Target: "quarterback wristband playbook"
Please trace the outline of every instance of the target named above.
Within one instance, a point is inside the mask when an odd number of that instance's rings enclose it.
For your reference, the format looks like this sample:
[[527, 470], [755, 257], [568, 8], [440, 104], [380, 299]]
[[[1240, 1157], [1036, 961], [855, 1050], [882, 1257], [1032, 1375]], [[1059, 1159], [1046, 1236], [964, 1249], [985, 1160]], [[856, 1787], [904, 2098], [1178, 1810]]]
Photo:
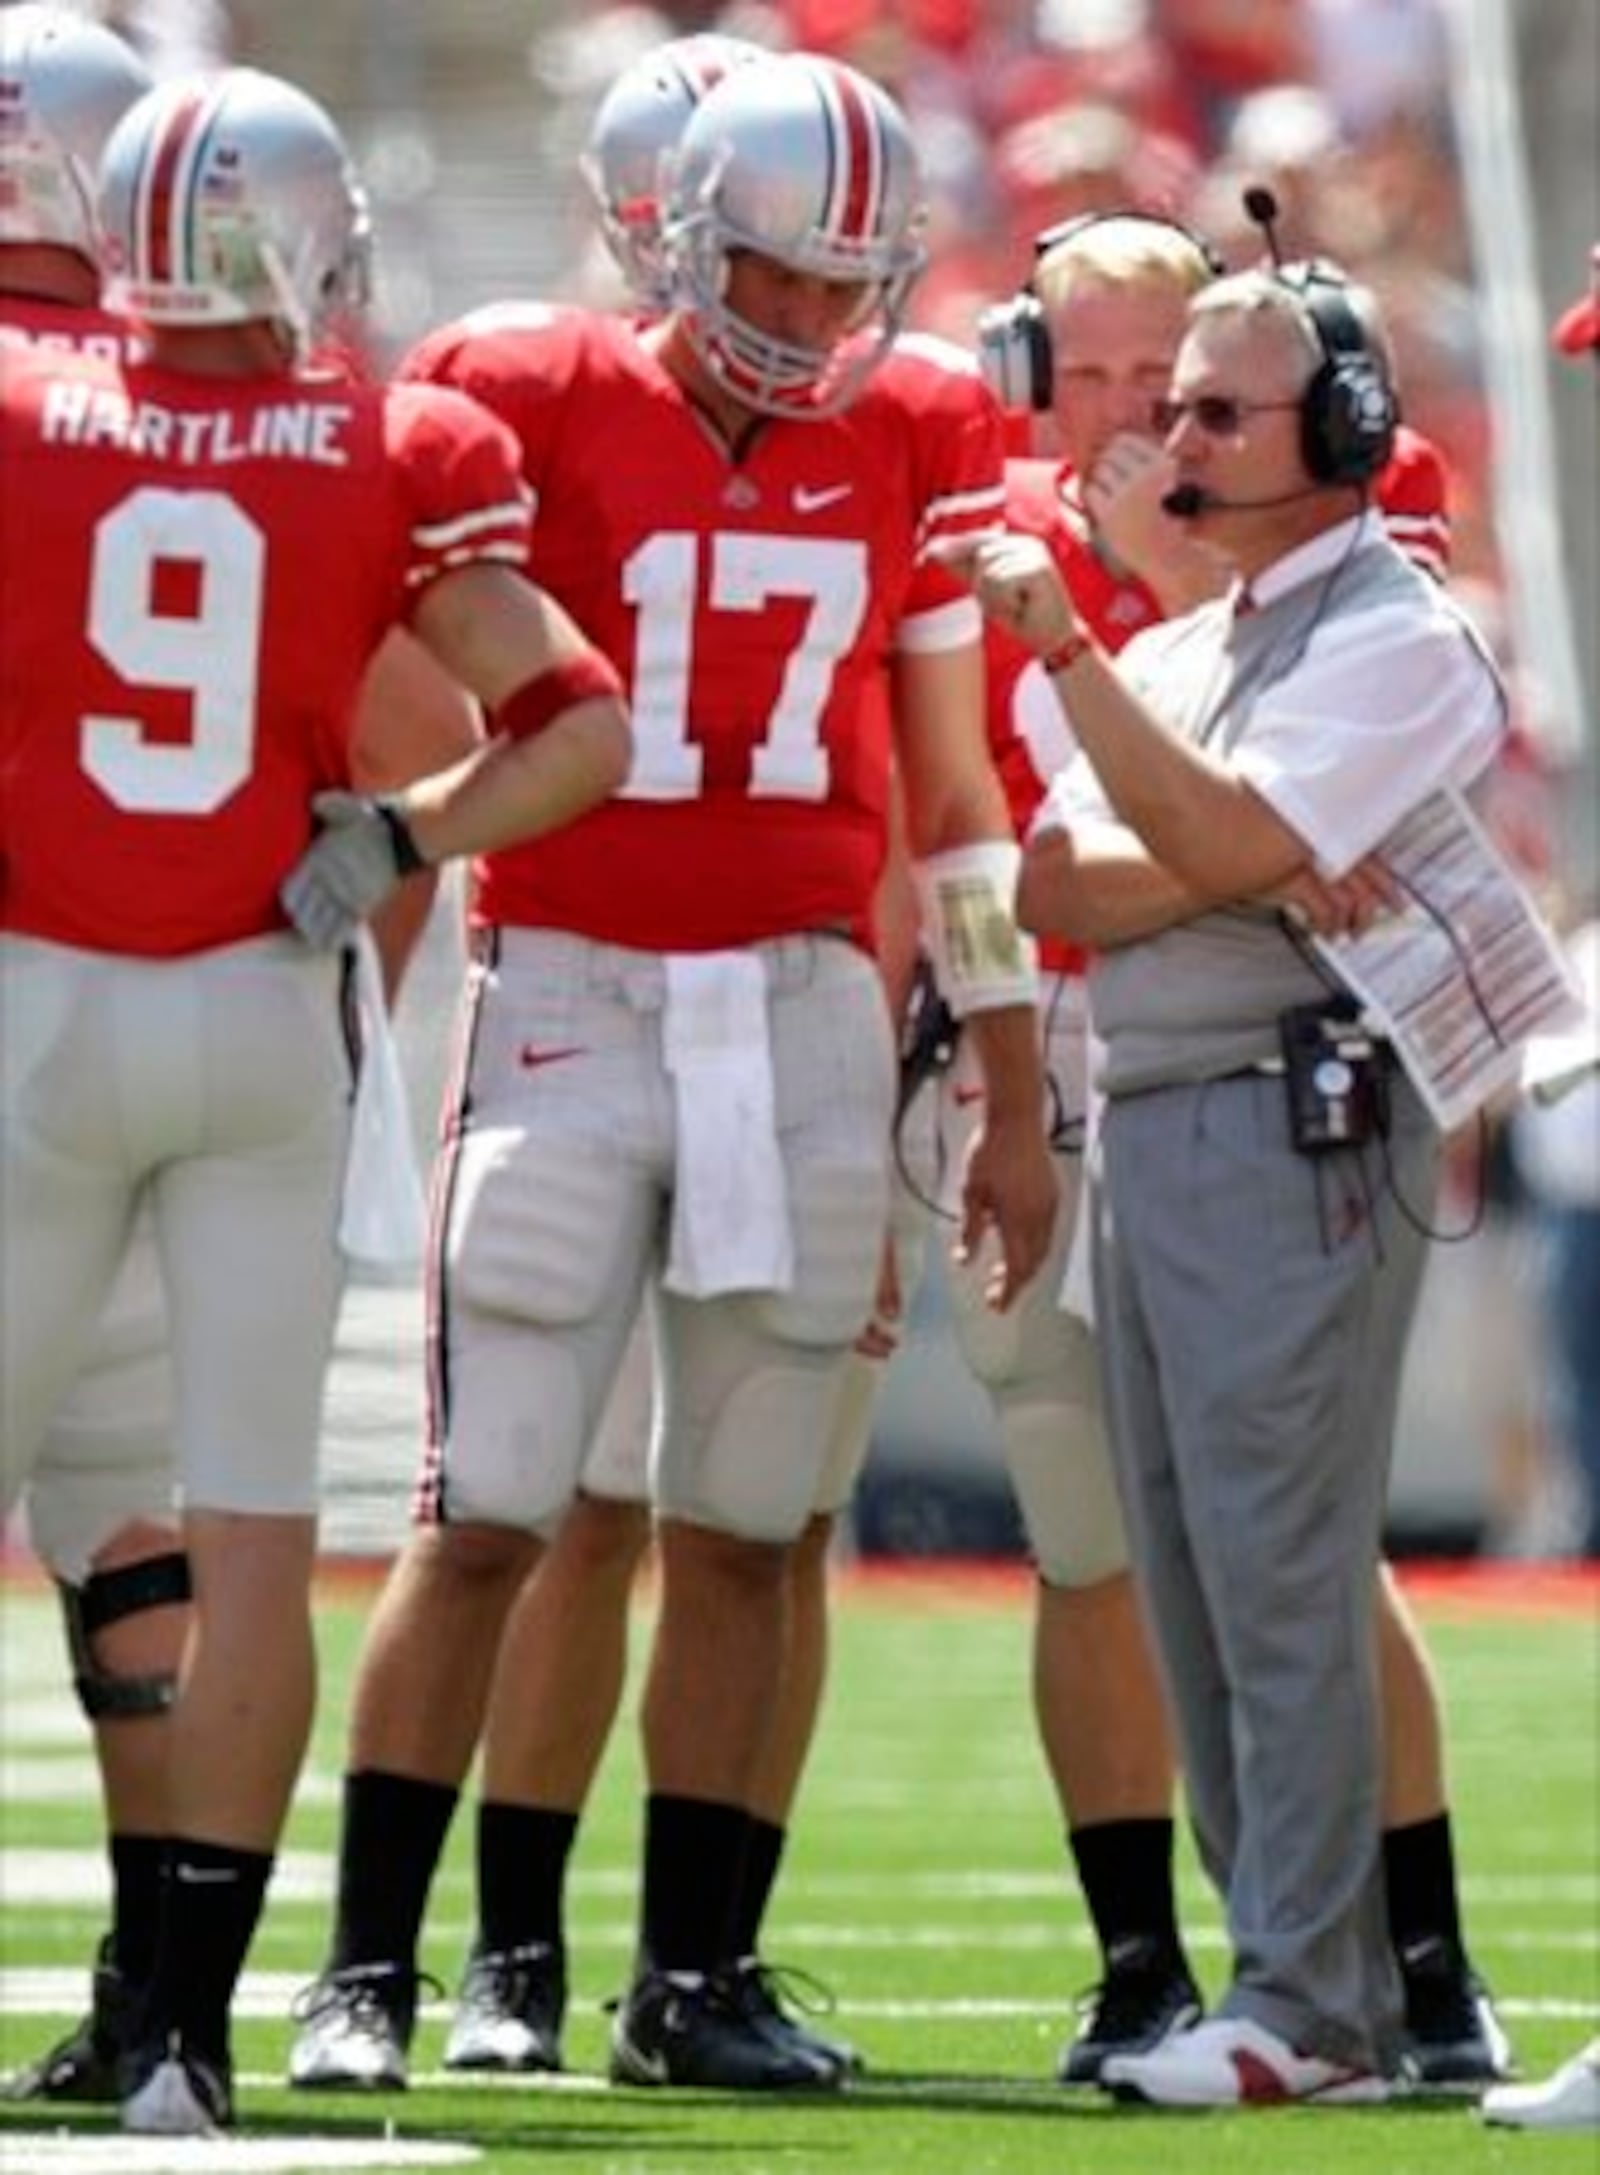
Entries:
[[1033, 1004], [1037, 997], [1036, 951], [1032, 941], [1017, 928], [1013, 904], [1022, 851], [1014, 841], [988, 840], [952, 848], [916, 861], [914, 871], [924, 937], [941, 994], [957, 1019], [986, 1010]]
[[613, 665], [593, 650], [552, 666], [521, 684], [495, 708], [492, 717], [493, 729], [515, 738], [530, 738], [541, 731], [562, 711], [586, 700], [622, 697], [622, 683]]

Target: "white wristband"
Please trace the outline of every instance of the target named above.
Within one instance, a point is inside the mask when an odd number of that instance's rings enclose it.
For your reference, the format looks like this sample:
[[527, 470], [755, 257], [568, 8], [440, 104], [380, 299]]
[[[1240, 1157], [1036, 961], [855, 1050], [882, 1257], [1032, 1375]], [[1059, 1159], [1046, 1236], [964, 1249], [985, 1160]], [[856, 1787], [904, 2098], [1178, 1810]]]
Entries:
[[1016, 925], [1014, 903], [1022, 849], [1013, 841], [995, 839], [954, 847], [915, 862], [914, 871], [924, 937], [941, 993], [958, 1019], [980, 1011], [1035, 1004], [1037, 997], [1036, 947]]

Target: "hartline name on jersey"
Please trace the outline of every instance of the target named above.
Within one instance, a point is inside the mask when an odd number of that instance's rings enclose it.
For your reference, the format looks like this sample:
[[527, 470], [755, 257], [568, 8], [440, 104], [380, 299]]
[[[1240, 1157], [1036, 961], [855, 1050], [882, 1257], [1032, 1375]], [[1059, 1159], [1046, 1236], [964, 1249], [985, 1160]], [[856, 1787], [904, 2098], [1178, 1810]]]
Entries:
[[344, 439], [355, 412], [350, 405], [324, 400], [269, 403], [247, 414], [182, 411], [146, 400], [135, 400], [119, 389], [61, 380], [47, 387], [40, 407], [40, 432], [46, 443], [83, 447], [106, 446], [177, 465], [213, 466], [259, 459], [293, 460], [333, 467], [348, 467], [351, 456]]

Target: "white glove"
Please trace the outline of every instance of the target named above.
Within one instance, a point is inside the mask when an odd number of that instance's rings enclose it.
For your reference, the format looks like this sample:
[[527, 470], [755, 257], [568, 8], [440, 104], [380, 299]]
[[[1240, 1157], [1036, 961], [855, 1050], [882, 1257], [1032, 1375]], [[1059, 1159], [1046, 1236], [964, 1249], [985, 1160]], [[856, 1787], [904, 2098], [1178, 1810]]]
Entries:
[[317, 949], [332, 950], [352, 939], [360, 923], [381, 903], [404, 877], [426, 866], [401, 812], [381, 800], [336, 789], [315, 795], [311, 807], [322, 828], [279, 887], [280, 902], [302, 936]]

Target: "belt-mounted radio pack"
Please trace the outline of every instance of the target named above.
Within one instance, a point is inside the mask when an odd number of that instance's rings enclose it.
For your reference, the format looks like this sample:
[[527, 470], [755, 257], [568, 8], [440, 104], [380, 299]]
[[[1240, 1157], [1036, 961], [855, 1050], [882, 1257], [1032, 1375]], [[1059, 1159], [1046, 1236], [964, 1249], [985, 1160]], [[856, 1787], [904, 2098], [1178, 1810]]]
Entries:
[[1388, 1075], [1391, 1051], [1363, 1026], [1357, 1004], [1346, 996], [1293, 1007], [1279, 1014], [1279, 1033], [1284, 1062], [1292, 1143], [1297, 1152], [1312, 1156], [1362, 1145], [1389, 1131]]

